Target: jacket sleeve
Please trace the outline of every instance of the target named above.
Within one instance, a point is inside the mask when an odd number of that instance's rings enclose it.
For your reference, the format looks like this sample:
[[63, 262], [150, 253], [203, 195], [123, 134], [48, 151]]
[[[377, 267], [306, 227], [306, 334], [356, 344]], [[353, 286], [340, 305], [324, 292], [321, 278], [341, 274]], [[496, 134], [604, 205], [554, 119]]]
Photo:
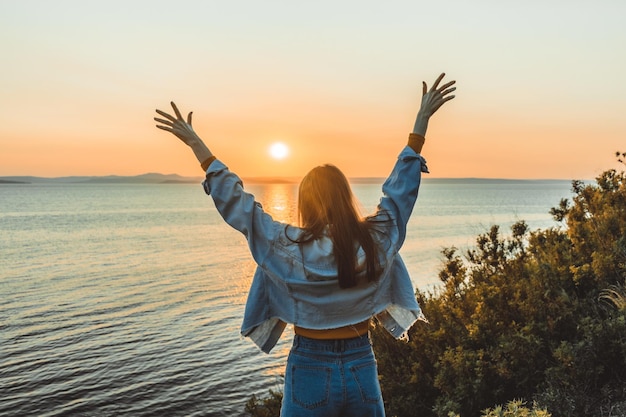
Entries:
[[206, 178], [203, 183], [204, 191], [211, 196], [220, 215], [229, 225], [243, 234], [246, 238], [253, 257], [257, 263], [261, 264], [271, 250], [272, 243], [278, 235], [284, 230], [285, 224], [273, 220], [271, 216], [264, 211], [260, 203], [255, 200], [254, 196], [244, 190], [241, 179], [227, 168], [221, 161], [216, 160], [211, 163], [206, 171]]
[[406, 146], [399, 155], [395, 165], [391, 173], [382, 186], [383, 195], [378, 205], [376, 214], [371, 218], [375, 220], [383, 220], [387, 218], [391, 218], [395, 231], [393, 240], [397, 250], [402, 246], [406, 235], [406, 227], [416, 201], [421, 181], [421, 172], [428, 172], [425, 159], [410, 146]]

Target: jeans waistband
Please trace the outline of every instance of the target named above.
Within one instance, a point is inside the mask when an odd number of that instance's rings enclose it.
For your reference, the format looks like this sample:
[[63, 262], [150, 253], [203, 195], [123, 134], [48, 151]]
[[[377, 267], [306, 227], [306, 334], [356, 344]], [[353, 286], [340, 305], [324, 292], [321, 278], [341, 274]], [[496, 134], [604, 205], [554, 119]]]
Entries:
[[317, 339], [313, 339], [298, 335], [295, 335], [293, 345], [294, 348], [298, 347], [309, 350], [315, 351], [338, 352], [344, 352], [348, 350], [354, 349], [371, 345], [368, 332], [363, 335], [358, 337], [347, 339], [331, 339], [325, 340]]

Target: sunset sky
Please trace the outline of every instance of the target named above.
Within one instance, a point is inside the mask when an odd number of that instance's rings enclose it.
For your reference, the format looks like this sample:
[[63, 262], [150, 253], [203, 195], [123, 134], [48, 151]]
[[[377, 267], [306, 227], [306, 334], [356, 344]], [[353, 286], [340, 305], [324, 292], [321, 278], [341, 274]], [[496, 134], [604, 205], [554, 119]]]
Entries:
[[[350, 176], [386, 176], [411, 129], [421, 96], [421, 80], [431, 82], [443, 71], [458, 84], [457, 97], [432, 118], [424, 151], [433, 177], [543, 178], [590, 179], [609, 168], [618, 168], [614, 152], [626, 150], [626, 0], [477, 1], [284, 1], [0, 0], [0, 176], [133, 175], [155, 172], [197, 176], [203, 174], [192, 153], [174, 137], [154, 127], [154, 108], [168, 110], [171, 99], [185, 112], [194, 110], [194, 127], [215, 154], [241, 176], [301, 176], [317, 164], [334, 163]], [[267, 150], [274, 141], [288, 145], [290, 154], [281, 159], [272, 158]]]

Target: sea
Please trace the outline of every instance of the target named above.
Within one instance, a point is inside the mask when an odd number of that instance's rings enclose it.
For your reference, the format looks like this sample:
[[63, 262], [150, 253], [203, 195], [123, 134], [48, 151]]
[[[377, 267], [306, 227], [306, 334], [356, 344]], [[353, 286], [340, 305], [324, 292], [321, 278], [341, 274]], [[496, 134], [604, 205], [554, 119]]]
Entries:
[[[289, 326], [271, 354], [264, 354], [239, 333], [248, 288], [255, 268], [243, 236], [224, 223], [200, 184], [142, 184], [36, 183], [0, 185], [0, 416], [243, 416], [245, 404], [252, 395], [263, 396], [282, 387], [282, 375], [293, 332]], [[477, 236], [497, 223], [503, 235], [509, 234], [511, 224], [524, 219], [532, 230], [564, 226], [554, 221], [548, 211], [562, 199], [572, 197], [570, 180], [425, 179], [408, 228], [407, 238], [401, 252], [417, 289], [437, 287], [443, 248], [456, 247], [461, 253], [473, 247]], [[295, 222], [297, 185], [289, 183], [252, 183], [245, 186], [278, 221]], [[364, 214], [371, 213], [380, 199], [382, 181], [354, 181], [353, 188]]]

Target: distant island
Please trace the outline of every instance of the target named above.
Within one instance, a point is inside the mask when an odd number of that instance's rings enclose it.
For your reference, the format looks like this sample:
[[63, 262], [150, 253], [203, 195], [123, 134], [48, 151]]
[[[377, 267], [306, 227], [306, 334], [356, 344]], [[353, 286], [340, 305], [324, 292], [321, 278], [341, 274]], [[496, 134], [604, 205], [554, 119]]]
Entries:
[[29, 182], [21, 181], [7, 180], [5, 179], [0, 178], [0, 184], [26, 184]]
[[[204, 177], [189, 177], [173, 174], [148, 173], [143, 175], [129, 176], [108, 175], [106, 176], [75, 176], [53, 177], [23, 176], [10, 176], [0, 177], [0, 184], [199, 184], [203, 181]], [[299, 178], [273, 177], [250, 177], [242, 179], [245, 183], [254, 184], [293, 184], [299, 182]]]
[[175, 174], [148, 173], [135, 176], [119, 176], [115, 175], [101, 176], [76, 176], [54, 177], [20, 176], [12, 176], [0, 177], [0, 184], [50, 184], [54, 183], [69, 184], [88, 184], [92, 183], [99, 184], [177, 184], [201, 183], [203, 177], [186, 177]]
[[[198, 184], [202, 182], [205, 177], [187, 177], [174, 174], [149, 173], [135, 176], [120, 176], [116, 175], [100, 176], [75, 176], [53, 177], [21, 176], [10, 176], [0, 177], [0, 184], [111, 184]], [[289, 177], [244, 177], [243, 181], [248, 184], [295, 184], [299, 182], [301, 178]], [[381, 183], [385, 178], [369, 177], [350, 178], [351, 182], [357, 184]]]

